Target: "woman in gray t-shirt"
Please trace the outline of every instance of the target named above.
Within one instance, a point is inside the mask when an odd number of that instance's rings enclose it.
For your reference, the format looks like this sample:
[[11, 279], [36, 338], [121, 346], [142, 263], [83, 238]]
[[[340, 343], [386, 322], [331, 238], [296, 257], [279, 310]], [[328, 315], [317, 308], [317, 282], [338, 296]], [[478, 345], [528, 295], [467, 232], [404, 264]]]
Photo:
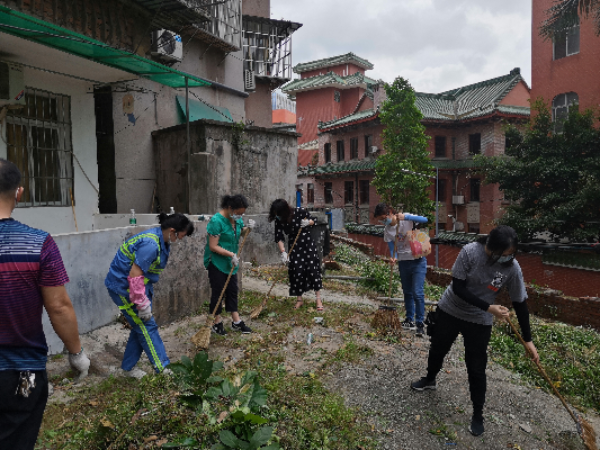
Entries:
[[470, 430], [473, 435], [478, 436], [484, 432], [483, 419], [483, 407], [485, 402], [486, 382], [487, 349], [492, 331], [493, 317], [503, 320], [509, 317], [509, 309], [503, 306], [493, 304], [500, 289], [506, 287], [516, 313], [523, 336], [529, 351], [535, 360], [540, 360], [531, 337], [528, 308], [526, 301], [527, 295], [520, 266], [514, 258], [518, 244], [517, 233], [509, 226], [499, 226], [477, 242], [466, 245], [461, 251], [452, 269], [453, 280], [440, 299], [437, 311], [435, 330], [432, 336], [428, 359], [427, 376], [411, 384], [414, 390], [436, 389], [436, 377], [442, 367], [443, 361], [459, 333], [463, 335], [465, 350], [465, 360], [467, 368], [473, 411]]

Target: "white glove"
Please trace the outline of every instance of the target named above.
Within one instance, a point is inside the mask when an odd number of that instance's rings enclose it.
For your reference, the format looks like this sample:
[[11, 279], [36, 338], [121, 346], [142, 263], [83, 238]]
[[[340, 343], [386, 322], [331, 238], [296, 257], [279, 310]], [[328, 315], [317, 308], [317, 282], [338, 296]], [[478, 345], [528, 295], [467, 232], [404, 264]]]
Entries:
[[256, 223], [253, 219], [249, 219], [247, 225], [246, 223], [246, 228], [250, 228], [248, 229], [252, 230], [255, 228], [256, 224]]
[[300, 226], [303, 228], [309, 226], [310, 222], [310, 220], [305, 218], [306, 219], [302, 219], [301, 222]]
[[137, 313], [138, 317], [144, 321], [144, 322], [149, 321], [152, 317], [151, 305], [146, 306], [146, 307], [138, 309]]
[[289, 261], [287, 252], [283, 251], [280, 255], [281, 262], [284, 264], [287, 264], [288, 262]]
[[234, 254], [231, 259], [231, 260], [232, 267], [237, 267], [239, 264], [240, 260], [238, 256], [239, 255]]
[[69, 353], [69, 363], [71, 368], [79, 372], [79, 379], [85, 378], [88, 374], [89, 369], [90, 365], [90, 361], [88, 357], [82, 348], [80, 352], [76, 354]]

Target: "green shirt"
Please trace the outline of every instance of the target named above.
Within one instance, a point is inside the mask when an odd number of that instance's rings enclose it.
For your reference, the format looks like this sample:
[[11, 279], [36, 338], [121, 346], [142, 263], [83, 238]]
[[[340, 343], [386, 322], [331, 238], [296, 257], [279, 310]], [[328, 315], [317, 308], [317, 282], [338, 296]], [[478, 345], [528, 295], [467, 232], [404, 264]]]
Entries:
[[[207, 232], [208, 236], [204, 255], [204, 265], [206, 269], [211, 262], [219, 270], [224, 273], [229, 273], [232, 267], [231, 262], [231, 257], [223, 256], [211, 251], [209, 241], [210, 236], [219, 236], [219, 241], [218, 245], [225, 250], [237, 253], [241, 231], [244, 226], [243, 219], [238, 219], [235, 223], [235, 231], [229, 219], [218, 213], [212, 217], [207, 225]], [[237, 274], [238, 266], [233, 270], [233, 274]]]

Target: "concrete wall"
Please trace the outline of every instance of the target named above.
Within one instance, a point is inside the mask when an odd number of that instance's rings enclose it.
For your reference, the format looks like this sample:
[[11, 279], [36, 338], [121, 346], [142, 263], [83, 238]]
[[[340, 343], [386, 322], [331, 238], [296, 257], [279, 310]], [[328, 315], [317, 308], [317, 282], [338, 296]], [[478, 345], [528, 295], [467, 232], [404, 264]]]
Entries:
[[256, 90], [250, 94], [245, 103], [245, 111], [246, 119], [252, 122], [252, 125], [265, 128], [271, 128], [273, 124], [273, 120], [271, 94], [271, 90], [270, 83], [259, 79], [256, 79]]
[[297, 134], [255, 127], [247, 127], [242, 130], [232, 125], [211, 121], [196, 121], [189, 126], [192, 144], [188, 176], [187, 157], [185, 145], [186, 129], [183, 125], [153, 133], [158, 175], [158, 197], [161, 205], [174, 206], [177, 211], [188, 211], [185, 195], [188, 179], [190, 183], [190, 194], [189, 211], [200, 214], [212, 214], [217, 211], [220, 199], [224, 194], [241, 193], [247, 197], [250, 203], [247, 214], [267, 213], [271, 202], [277, 198], [294, 199], [297, 161]]
[[[41, 71], [23, 67], [25, 86], [67, 96], [71, 98], [71, 131], [72, 149], [86, 174], [97, 187], [98, 172], [96, 160], [96, 145], [94, 99], [92, 93], [93, 85], [89, 83]], [[40, 228], [51, 233], [66, 233], [75, 231], [75, 223], [69, 198], [69, 206], [55, 207], [20, 207], [15, 210], [12, 217], [33, 227]], [[92, 215], [98, 211], [98, 198], [96, 192], [87, 180], [77, 162], [73, 159], [74, 186], [73, 193], [78, 227], [80, 231], [92, 229]], [[0, 127], [2, 135], [0, 141], [0, 157], [7, 158], [6, 137], [6, 127]]]

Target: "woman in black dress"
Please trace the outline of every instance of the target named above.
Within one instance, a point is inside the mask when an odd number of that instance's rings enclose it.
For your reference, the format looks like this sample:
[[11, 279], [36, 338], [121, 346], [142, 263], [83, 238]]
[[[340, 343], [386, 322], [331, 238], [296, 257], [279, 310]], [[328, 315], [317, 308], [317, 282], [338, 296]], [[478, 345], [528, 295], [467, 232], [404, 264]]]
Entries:
[[[320, 293], [322, 286], [322, 278], [320, 264], [315, 245], [310, 235], [308, 227], [313, 226], [316, 221], [305, 208], [292, 209], [285, 199], [277, 199], [271, 204], [268, 221], [275, 221], [275, 241], [281, 254], [281, 260], [284, 264], [288, 264], [288, 274], [290, 282], [289, 295], [297, 297], [296, 310], [303, 305], [303, 294], [308, 291], [314, 290], [316, 294], [316, 303], [317, 311], [324, 311]], [[286, 234], [288, 238], [288, 250], [302, 227], [301, 233], [291, 255], [286, 252], [284, 243]]]

